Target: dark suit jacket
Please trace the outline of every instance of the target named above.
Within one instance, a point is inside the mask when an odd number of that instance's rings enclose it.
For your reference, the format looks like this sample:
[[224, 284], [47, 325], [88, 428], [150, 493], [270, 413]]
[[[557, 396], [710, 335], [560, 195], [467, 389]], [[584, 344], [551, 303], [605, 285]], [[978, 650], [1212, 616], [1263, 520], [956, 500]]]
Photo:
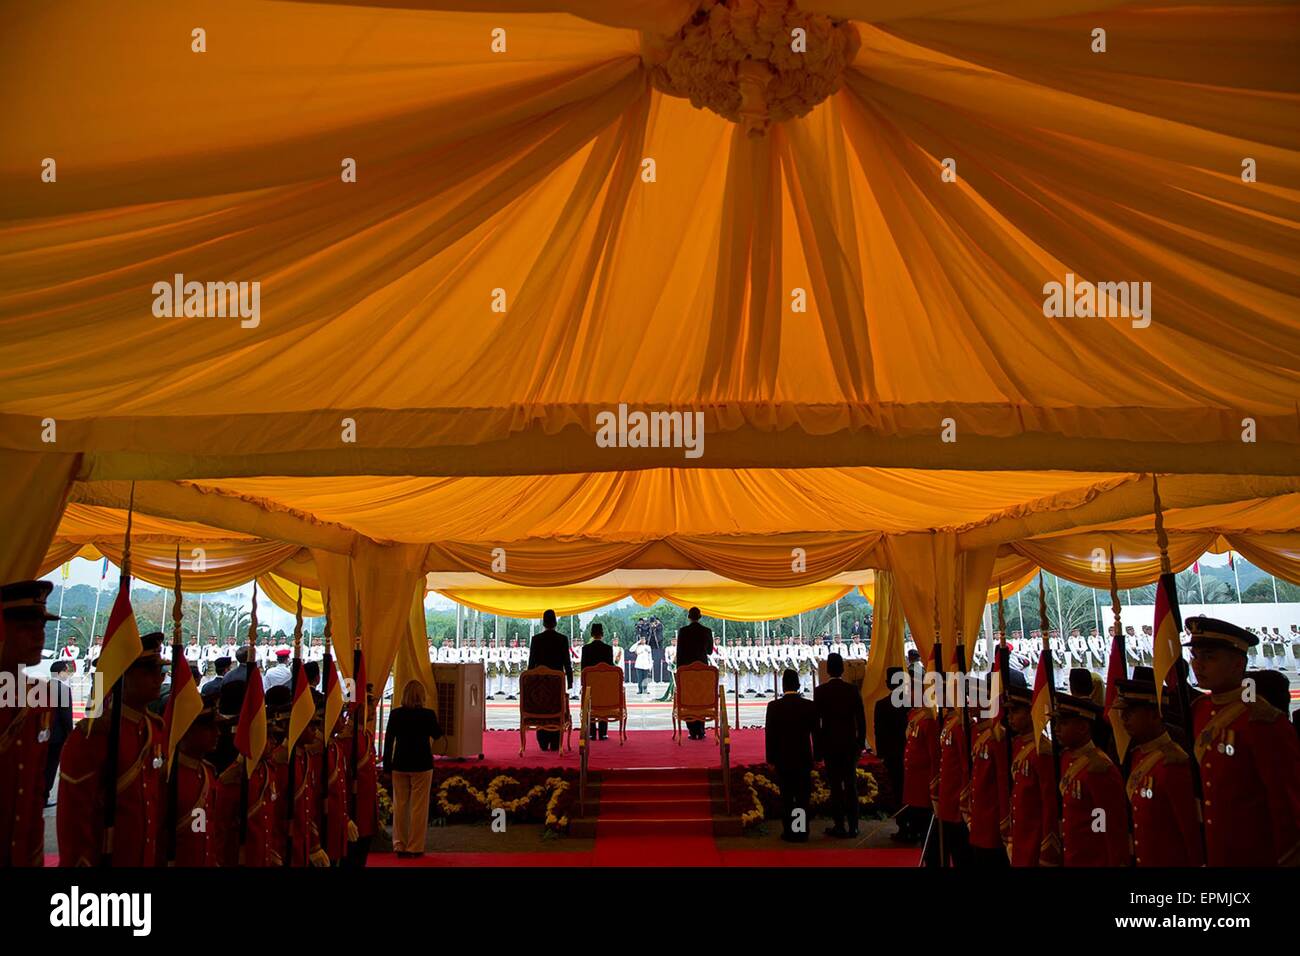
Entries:
[[679, 667], [691, 663], [708, 663], [708, 656], [714, 649], [712, 630], [696, 622], [692, 622], [679, 629], [677, 636], [677, 655], [676, 662]]
[[856, 760], [866, 747], [866, 728], [865, 713], [860, 693], [853, 685], [841, 679], [831, 679], [817, 686], [814, 691], [814, 700], [818, 721], [817, 745], [818, 756], [825, 760]]
[[384, 738], [384, 767], [389, 770], [404, 772], [422, 772], [434, 768], [431, 741], [443, 737], [443, 732], [435, 712], [429, 708], [399, 706], [390, 712]]
[[581, 651], [580, 668], [584, 669], [595, 664], [613, 664], [613, 650], [612, 646], [601, 641], [592, 640], [583, 646]]
[[564, 671], [567, 686], [572, 686], [573, 680], [572, 665], [567, 636], [552, 629], [543, 631], [533, 636], [530, 643], [528, 669], [541, 666]]
[[767, 704], [765, 728], [765, 761], [783, 771], [811, 770], [814, 761], [813, 738], [817, 728], [817, 708], [813, 702], [791, 692]]

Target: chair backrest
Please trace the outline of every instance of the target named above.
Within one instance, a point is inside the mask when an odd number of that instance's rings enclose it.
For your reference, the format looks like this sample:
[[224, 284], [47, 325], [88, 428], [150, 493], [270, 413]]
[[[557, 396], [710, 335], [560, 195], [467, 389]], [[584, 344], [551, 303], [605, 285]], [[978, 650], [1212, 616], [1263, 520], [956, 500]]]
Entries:
[[700, 662], [690, 664], [678, 667], [676, 674], [677, 694], [680, 707], [707, 708], [716, 705], [719, 681], [717, 668]]
[[564, 671], [545, 667], [536, 667], [520, 673], [520, 720], [539, 719], [558, 719], [566, 713], [568, 706], [567, 690]]
[[591, 707], [596, 708], [606, 708], [617, 707], [622, 701], [624, 674], [622, 668], [603, 663], [584, 667], [581, 671], [581, 680], [584, 687], [589, 689]]

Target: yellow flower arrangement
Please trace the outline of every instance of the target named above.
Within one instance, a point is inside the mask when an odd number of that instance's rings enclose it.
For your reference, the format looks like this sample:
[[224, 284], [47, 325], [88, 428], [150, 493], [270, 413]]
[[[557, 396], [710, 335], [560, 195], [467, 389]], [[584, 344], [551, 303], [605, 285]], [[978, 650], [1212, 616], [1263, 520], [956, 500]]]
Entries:
[[[747, 828], [766, 819], [760, 790], [767, 791], [774, 799], [780, 799], [780, 788], [765, 775], [748, 771], [743, 774], [742, 779], [748, 790], [753, 805], [752, 809], [743, 811], [740, 816], [742, 827]], [[879, 796], [879, 785], [874, 775], [861, 768], [857, 768], [857, 775], [860, 807], [865, 808], [873, 807]], [[830, 790], [825, 785], [819, 772], [812, 771], [813, 788], [810, 803], [814, 811], [825, 810], [830, 800]]]
[[[548, 795], [544, 818], [545, 827], [555, 830], [567, 830], [570, 821], [567, 815], [560, 815], [558, 811], [564, 797], [571, 789], [571, 784], [558, 776], [547, 778], [544, 784], [535, 785], [522, 795], [512, 800], [504, 800], [500, 792], [507, 787], [520, 785], [516, 778], [502, 774], [491, 779], [485, 791], [474, 787], [464, 776], [452, 776], [443, 781], [437, 790], [436, 803], [443, 816], [450, 818], [461, 815], [475, 817], [486, 811], [502, 809], [512, 818], [527, 818], [534, 803]], [[459, 802], [454, 802], [453, 798], [458, 790], [463, 790], [465, 797]]]

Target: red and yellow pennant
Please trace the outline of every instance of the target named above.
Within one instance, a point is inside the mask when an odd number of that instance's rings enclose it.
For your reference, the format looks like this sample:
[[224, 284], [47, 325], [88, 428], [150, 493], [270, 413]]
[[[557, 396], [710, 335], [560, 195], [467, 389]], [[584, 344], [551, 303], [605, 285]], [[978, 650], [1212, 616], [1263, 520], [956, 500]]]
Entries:
[[[129, 667], [142, 654], [143, 646], [129, 597], [129, 579], [124, 574], [107, 624], [99, 658], [96, 665], [97, 685], [105, 695], [111, 690]], [[98, 699], [89, 707], [92, 711], [100, 709], [104, 701]]]
[[172, 667], [171, 691], [164, 712], [164, 723], [169, 776], [174, 766], [174, 755], [180, 741], [202, 710], [202, 699], [189, 666], [179, 645], [174, 645]]
[[263, 683], [260, 672], [251, 653], [247, 669], [247, 685], [235, 737], [236, 748], [246, 761], [246, 772], [251, 777], [265, 750], [267, 738], [267, 725]]

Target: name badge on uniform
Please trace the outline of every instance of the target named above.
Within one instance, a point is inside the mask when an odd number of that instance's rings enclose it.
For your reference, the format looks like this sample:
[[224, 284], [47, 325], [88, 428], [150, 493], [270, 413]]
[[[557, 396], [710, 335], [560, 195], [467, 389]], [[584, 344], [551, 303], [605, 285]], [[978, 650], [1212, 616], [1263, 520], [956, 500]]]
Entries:
[[47, 728], [40, 730], [37, 736], [37, 742], [42, 744], [48, 742], [51, 737], [51, 731]]

